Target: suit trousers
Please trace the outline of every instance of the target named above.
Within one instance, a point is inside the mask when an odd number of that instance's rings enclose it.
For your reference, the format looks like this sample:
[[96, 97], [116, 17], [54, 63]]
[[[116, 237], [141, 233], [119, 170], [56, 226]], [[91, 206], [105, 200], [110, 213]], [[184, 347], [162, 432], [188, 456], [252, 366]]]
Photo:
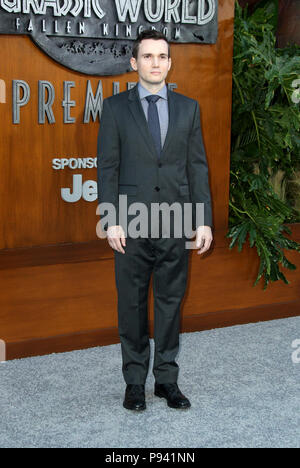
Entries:
[[118, 295], [118, 325], [121, 344], [122, 358], [122, 371], [126, 384], [145, 384], [149, 369], [150, 353], [150, 348], [148, 322], [148, 300], [150, 279], [153, 273], [154, 315], [154, 340], [155, 346], [153, 368], [153, 373], [158, 384], [177, 382], [179, 367], [175, 360], [179, 350], [180, 312], [181, 303], [185, 293], [188, 273], [189, 250], [185, 248], [186, 238], [141, 238], [135, 239], [128, 237], [126, 241], [125, 254], [114, 251], [115, 257], [115, 276]]

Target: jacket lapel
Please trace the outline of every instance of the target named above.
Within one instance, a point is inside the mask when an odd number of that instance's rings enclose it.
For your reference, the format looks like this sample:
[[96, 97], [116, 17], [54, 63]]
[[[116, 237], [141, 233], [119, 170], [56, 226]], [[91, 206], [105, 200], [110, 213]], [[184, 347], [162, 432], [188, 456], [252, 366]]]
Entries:
[[[157, 159], [155, 146], [151, 135], [149, 131], [148, 123], [146, 119], [144, 111], [139, 98], [137, 85], [134, 88], [130, 90], [128, 100], [129, 98], [129, 107], [138, 127], [140, 130], [145, 140], [147, 147], [153, 158]], [[174, 131], [176, 122], [176, 107], [174, 93], [173, 91], [168, 90], [169, 123], [166, 137], [164, 145], [162, 151], [161, 158], [162, 158], [167, 149], [169, 144], [172, 139], [172, 135]]]
[[142, 105], [139, 98], [137, 86], [130, 90], [129, 95], [129, 107], [139, 129], [145, 140], [146, 145], [150, 152], [153, 157], [155, 157], [156, 151], [152, 137], [149, 131], [148, 125]]
[[163, 157], [163, 155], [166, 151], [170, 142], [172, 139], [172, 135], [175, 128], [176, 116], [176, 109], [174, 96], [174, 92], [168, 89], [168, 98], [169, 116], [169, 120], [168, 129], [164, 145], [162, 150], [162, 154], [161, 157]]

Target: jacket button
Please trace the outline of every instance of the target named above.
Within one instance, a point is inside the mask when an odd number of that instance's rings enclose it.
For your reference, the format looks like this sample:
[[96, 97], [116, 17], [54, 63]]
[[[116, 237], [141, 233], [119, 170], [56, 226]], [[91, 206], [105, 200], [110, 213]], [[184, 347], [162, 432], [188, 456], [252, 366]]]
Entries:
[[160, 187], [155, 187], [155, 189], [158, 193], [160, 191]]
[[162, 167], [162, 163], [159, 163], [158, 166], [160, 169]]

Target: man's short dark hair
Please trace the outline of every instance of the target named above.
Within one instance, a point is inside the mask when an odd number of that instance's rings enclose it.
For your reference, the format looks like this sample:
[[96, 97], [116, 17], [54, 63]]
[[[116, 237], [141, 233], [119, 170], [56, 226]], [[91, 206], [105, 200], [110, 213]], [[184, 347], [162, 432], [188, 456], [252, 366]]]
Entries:
[[155, 30], [149, 29], [141, 32], [138, 36], [134, 43], [133, 47], [132, 56], [137, 60], [138, 56], [139, 47], [142, 41], [146, 39], [163, 40], [168, 44], [168, 55], [170, 59], [170, 43], [165, 35], [161, 32]]

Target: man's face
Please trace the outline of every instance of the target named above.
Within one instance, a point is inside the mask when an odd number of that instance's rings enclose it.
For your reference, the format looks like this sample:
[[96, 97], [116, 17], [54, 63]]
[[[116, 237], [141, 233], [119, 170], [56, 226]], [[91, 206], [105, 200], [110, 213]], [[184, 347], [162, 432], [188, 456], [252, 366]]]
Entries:
[[145, 39], [140, 43], [137, 60], [134, 58], [131, 59], [131, 65], [134, 71], [137, 71], [142, 85], [163, 85], [171, 66], [171, 60], [168, 56], [168, 45], [166, 41], [162, 40]]

